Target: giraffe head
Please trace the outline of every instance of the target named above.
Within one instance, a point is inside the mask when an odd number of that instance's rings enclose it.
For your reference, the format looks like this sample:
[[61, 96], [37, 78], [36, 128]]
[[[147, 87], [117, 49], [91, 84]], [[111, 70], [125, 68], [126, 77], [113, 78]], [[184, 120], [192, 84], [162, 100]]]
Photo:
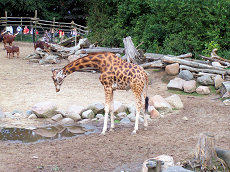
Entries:
[[52, 72], [53, 74], [52, 79], [53, 79], [56, 90], [56, 92], [59, 92], [60, 90], [60, 88], [64, 80], [65, 76], [63, 73], [63, 70], [61, 69], [53, 69]]

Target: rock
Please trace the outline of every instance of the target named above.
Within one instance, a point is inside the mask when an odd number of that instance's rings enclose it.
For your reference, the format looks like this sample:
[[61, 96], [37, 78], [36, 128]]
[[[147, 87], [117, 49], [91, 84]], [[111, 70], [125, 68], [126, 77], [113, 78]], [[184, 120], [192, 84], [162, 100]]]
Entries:
[[96, 114], [99, 114], [104, 113], [104, 104], [100, 103], [94, 103], [96, 104], [92, 104], [87, 107], [87, 109], [89, 109], [93, 111], [95, 115]]
[[222, 102], [227, 106], [230, 106], [230, 99], [227, 99]]
[[205, 95], [210, 94], [210, 92], [209, 87], [205, 86], [199, 86], [196, 90], [196, 91], [198, 94], [202, 94]]
[[228, 166], [229, 170], [230, 168], [230, 150], [227, 150], [219, 148], [215, 148], [216, 152], [218, 157], [225, 161]]
[[[130, 113], [130, 114], [126, 116], [130, 119], [131, 122], [135, 122], [136, 120], [136, 115], [134, 113]], [[140, 115], [139, 117], [139, 122], [143, 122], [144, 121], [142, 117]]]
[[54, 115], [51, 119], [55, 121], [59, 121], [63, 119], [63, 116], [61, 114], [58, 114]]
[[166, 73], [169, 75], [177, 75], [179, 72], [179, 63], [175, 63], [173, 64], [167, 65], [165, 68]]
[[185, 121], [188, 121], [188, 119], [185, 115], [182, 119]]
[[165, 155], [161, 155], [154, 158], [154, 159], [162, 161], [164, 164], [162, 166], [162, 170], [164, 170], [170, 167], [174, 166], [174, 161], [172, 156]]
[[29, 115], [28, 119], [37, 119], [38, 117], [36, 115], [32, 113], [33, 114]]
[[39, 118], [48, 118], [53, 116], [57, 113], [56, 112], [57, 107], [55, 103], [50, 101], [44, 101], [46, 102], [42, 102], [35, 104], [32, 108], [32, 112]]
[[44, 58], [40, 60], [39, 59], [39, 64], [43, 65], [44, 64], [56, 64], [60, 63], [60, 59], [59, 61], [58, 56], [54, 55], [49, 55]]
[[116, 115], [117, 116], [119, 120], [124, 118], [128, 116], [127, 115], [126, 112], [121, 112]]
[[26, 118], [26, 116], [20, 113], [14, 113], [13, 116], [17, 118]]
[[88, 119], [84, 119], [78, 122], [80, 124], [86, 124], [90, 122], [92, 120]]
[[130, 124], [131, 122], [129, 118], [128, 117], [124, 117], [120, 122], [122, 124]]
[[68, 108], [68, 109], [65, 117], [70, 118], [71, 118], [75, 121], [77, 121], [81, 120], [81, 114], [84, 110], [84, 107], [82, 106], [73, 105]]
[[135, 115], [136, 111], [136, 108], [134, 104], [132, 104], [128, 106], [128, 109], [129, 113], [134, 113]]
[[180, 166], [172, 166], [174, 167], [170, 167], [162, 171], [163, 172], [193, 172], [191, 171], [186, 169]]
[[82, 114], [82, 118], [85, 119], [93, 119], [95, 116], [94, 112], [91, 110], [86, 110], [88, 111], [84, 111]]
[[75, 121], [71, 118], [63, 118], [63, 119], [59, 121], [59, 124], [63, 125], [68, 124], [73, 124], [74, 122]]
[[125, 112], [129, 109], [127, 107], [120, 102], [116, 101], [114, 101], [114, 114], [117, 114], [121, 112]]
[[5, 118], [12, 118], [10, 119], [15, 118], [14, 115], [13, 116], [11, 112], [5, 112]]
[[183, 82], [183, 86], [184, 92], [189, 93], [195, 92], [196, 90], [196, 81], [195, 80], [191, 80], [189, 81], [185, 81]]
[[221, 76], [222, 75], [216, 75], [214, 79], [214, 85], [216, 89], [219, 89], [224, 81]]
[[168, 113], [172, 112], [172, 108], [170, 104], [161, 96], [160, 95], [156, 95], [152, 97], [150, 97], [149, 101], [149, 105], [152, 106], [153, 106], [158, 110], [161, 115], [164, 115]]
[[222, 98], [230, 98], [230, 91], [227, 91], [227, 92], [223, 94]]
[[14, 111], [10, 113], [13, 115], [17, 113], [22, 114], [24, 114], [22, 112], [18, 110], [14, 110]]
[[202, 85], [208, 86], [209, 85], [214, 85], [214, 82], [209, 75], [204, 75], [202, 76], [197, 78], [197, 82]]
[[103, 116], [104, 118], [103, 114], [97, 114], [96, 117], [98, 119], [102, 118]]
[[[184, 107], [182, 102], [180, 98], [177, 94], [173, 94], [173, 95], [166, 98], [164, 99], [175, 109], [183, 109], [183, 107]], [[189, 82], [188, 80], [187, 82]]]
[[148, 110], [150, 113], [150, 118], [153, 119], [159, 117], [160, 117], [160, 113], [156, 110], [154, 106], [149, 106]]
[[171, 79], [167, 86], [168, 89], [175, 90], [183, 90], [183, 86], [184, 80], [180, 78], [174, 78], [172, 81]]
[[181, 72], [180, 70], [179, 77], [180, 78], [184, 80], [188, 81], [193, 79], [193, 74], [188, 70], [182, 70]]
[[221, 96], [222, 98], [224, 94], [226, 97], [225, 93], [228, 92], [227, 94], [230, 94], [230, 81], [224, 81], [226, 82], [222, 82], [220, 89]]
[[81, 57], [78, 55], [72, 55], [68, 56], [69, 63], [70, 62], [77, 60], [77, 59]]
[[26, 116], [27, 114], [28, 116], [32, 114], [33, 113], [32, 110], [27, 110], [26, 112]]

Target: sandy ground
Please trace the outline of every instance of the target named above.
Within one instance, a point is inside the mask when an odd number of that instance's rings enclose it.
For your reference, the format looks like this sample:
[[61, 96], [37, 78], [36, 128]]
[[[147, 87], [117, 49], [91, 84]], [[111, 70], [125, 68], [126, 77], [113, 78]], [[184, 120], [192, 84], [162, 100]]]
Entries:
[[[101, 136], [97, 133], [86, 136], [77, 137], [68, 139], [42, 142], [30, 144], [12, 143], [0, 141], [0, 172], [6, 172], [51, 171], [84, 172], [88, 171], [92, 172], [129, 170], [130, 171], [140, 171], [143, 161], [149, 158], [164, 154], [173, 156], [175, 162], [183, 160], [194, 149], [200, 133], [205, 132], [212, 133], [215, 137], [216, 141], [216, 145], [222, 148], [230, 149], [230, 108], [226, 106], [218, 99], [216, 94], [205, 96], [180, 95], [185, 108], [180, 111], [174, 112], [164, 118], [158, 118], [151, 121], [147, 131], [143, 131], [142, 123], [138, 133], [135, 137], [130, 135], [134, 125], [128, 126], [124, 126], [117, 124], [115, 132], [110, 132], [105, 136]], [[104, 93], [103, 88], [98, 79], [100, 74], [96, 73], [94, 74], [87, 72], [75, 72], [66, 78], [59, 93], [56, 93], [51, 76], [51, 69], [62, 67], [68, 62], [63, 60], [62, 63], [57, 65], [42, 65], [30, 63], [22, 58], [33, 52], [33, 45], [29, 43], [14, 42], [20, 47], [20, 58], [8, 59], [1, 43], [0, 46], [0, 107], [3, 111], [8, 112], [15, 110], [25, 111], [30, 110], [33, 105], [39, 102], [51, 100], [56, 102], [59, 109], [65, 110], [73, 104], [85, 106], [93, 103], [104, 102]], [[156, 72], [149, 70], [151, 82], [152, 83], [149, 87], [148, 95], [152, 96], [156, 94], [166, 97], [173, 94], [167, 91], [166, 84], [161, 80], [165, 79], [165, 71]], [[117, 91], [115, 94], [115, 100], [120, 101], [126, 104], [134, 103], [134, 97], [131, 91]], [[188, 122], [182, 119], [185, 115], [188, 119]], [[4, 126], [4, 121], [0, 121], [0, 126]], [[103, 124], [98, 124], [100, 129]]]

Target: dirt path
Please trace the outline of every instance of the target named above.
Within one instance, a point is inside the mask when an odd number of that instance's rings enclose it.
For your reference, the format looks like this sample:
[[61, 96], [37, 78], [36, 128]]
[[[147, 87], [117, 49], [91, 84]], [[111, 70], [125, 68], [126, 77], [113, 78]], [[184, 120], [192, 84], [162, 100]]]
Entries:
[[[92, 172], [129, 170], [132, 171], [140, 171], [142, 162], [148, 158], [164, 154], [170, 155], [174, 157], [175, 162], [179, 161], [186, 157], [194, 148], [198, 137], [201, 132], [209, 132], [214, 134], [217, 146], [230, 150], [230, 109], [219, 100], [214, 98], [219, 96], [213, 95], [199, 97], [180, 95], [184, 105], [184, 109], [178, 112], [173, 113], [164, 118], [154, 119], [149, 125], [148, 131], [143, 131], [141, 126], [137, 136], [133, 137], [131, 133], [133, 126], [122, 126], [118, 124], [114, 133], [109, 133], [103, 137], [96, 133], [91, 135], [62, 140], [49, 141], [32, 144], [9, 143], [0, 141], [0, 172], [57, 171], [64, 171], [71, 172], [80, 171], [84, 172], [88, 171]], [[21, 59], [26, 55], [33, 52], [33, 44], [16, 42], [15, 45], [19, 45], [21, 53], [19, 59], [7, 59], [5, 51], [0, 43], [0, 106], [3, 111], [12, 111], [16, 109], [24, 112], [29, 109], [37, 102], [50, 100], [55, 101], [60, 109], [66, 110], [69, 106], [73, 104], [86, 106], [92, 103], [104, 102], [104, 95], [103, 88], [98, 79], [99, 74], [85, 73], [81, 72], [75, 73], [65, 79], [60, 92], [56, 94], [51, 77], [51, 69], [64, 66], [68, 62], [64, 61], [58, 65], [47, 65], [43, 66], [26, 61]], [[154, 72], [149, 70], [151, 81], [148, 94], [152, 96], [156, 94], [166, 97], [173, 94], [167, 91], [166, 84], [161, 81], [164, 76], [164, 72]], [[115, 93], [115, 100], [128, 104], [133, 103], [134, 98], [131, 92], [121, 91]], [[185, 115], [188, 119], [188, 122], [182, 119]], [[4, 121], [0, 121], [0, 125], [4, 125]], [[100, 128], [103, 124], [98, 124]]]

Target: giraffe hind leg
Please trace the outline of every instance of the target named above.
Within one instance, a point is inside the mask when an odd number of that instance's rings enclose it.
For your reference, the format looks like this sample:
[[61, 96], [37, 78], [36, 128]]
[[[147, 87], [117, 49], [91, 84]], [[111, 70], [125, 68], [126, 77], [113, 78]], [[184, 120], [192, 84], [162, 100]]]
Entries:
[[113, 97], [113, 93], [112, 91], [111, 100], [110, 106], [111, 120], [111, 126], [110, 131], [114, 131], [115, 126], [114, 125], [114, 102]]

